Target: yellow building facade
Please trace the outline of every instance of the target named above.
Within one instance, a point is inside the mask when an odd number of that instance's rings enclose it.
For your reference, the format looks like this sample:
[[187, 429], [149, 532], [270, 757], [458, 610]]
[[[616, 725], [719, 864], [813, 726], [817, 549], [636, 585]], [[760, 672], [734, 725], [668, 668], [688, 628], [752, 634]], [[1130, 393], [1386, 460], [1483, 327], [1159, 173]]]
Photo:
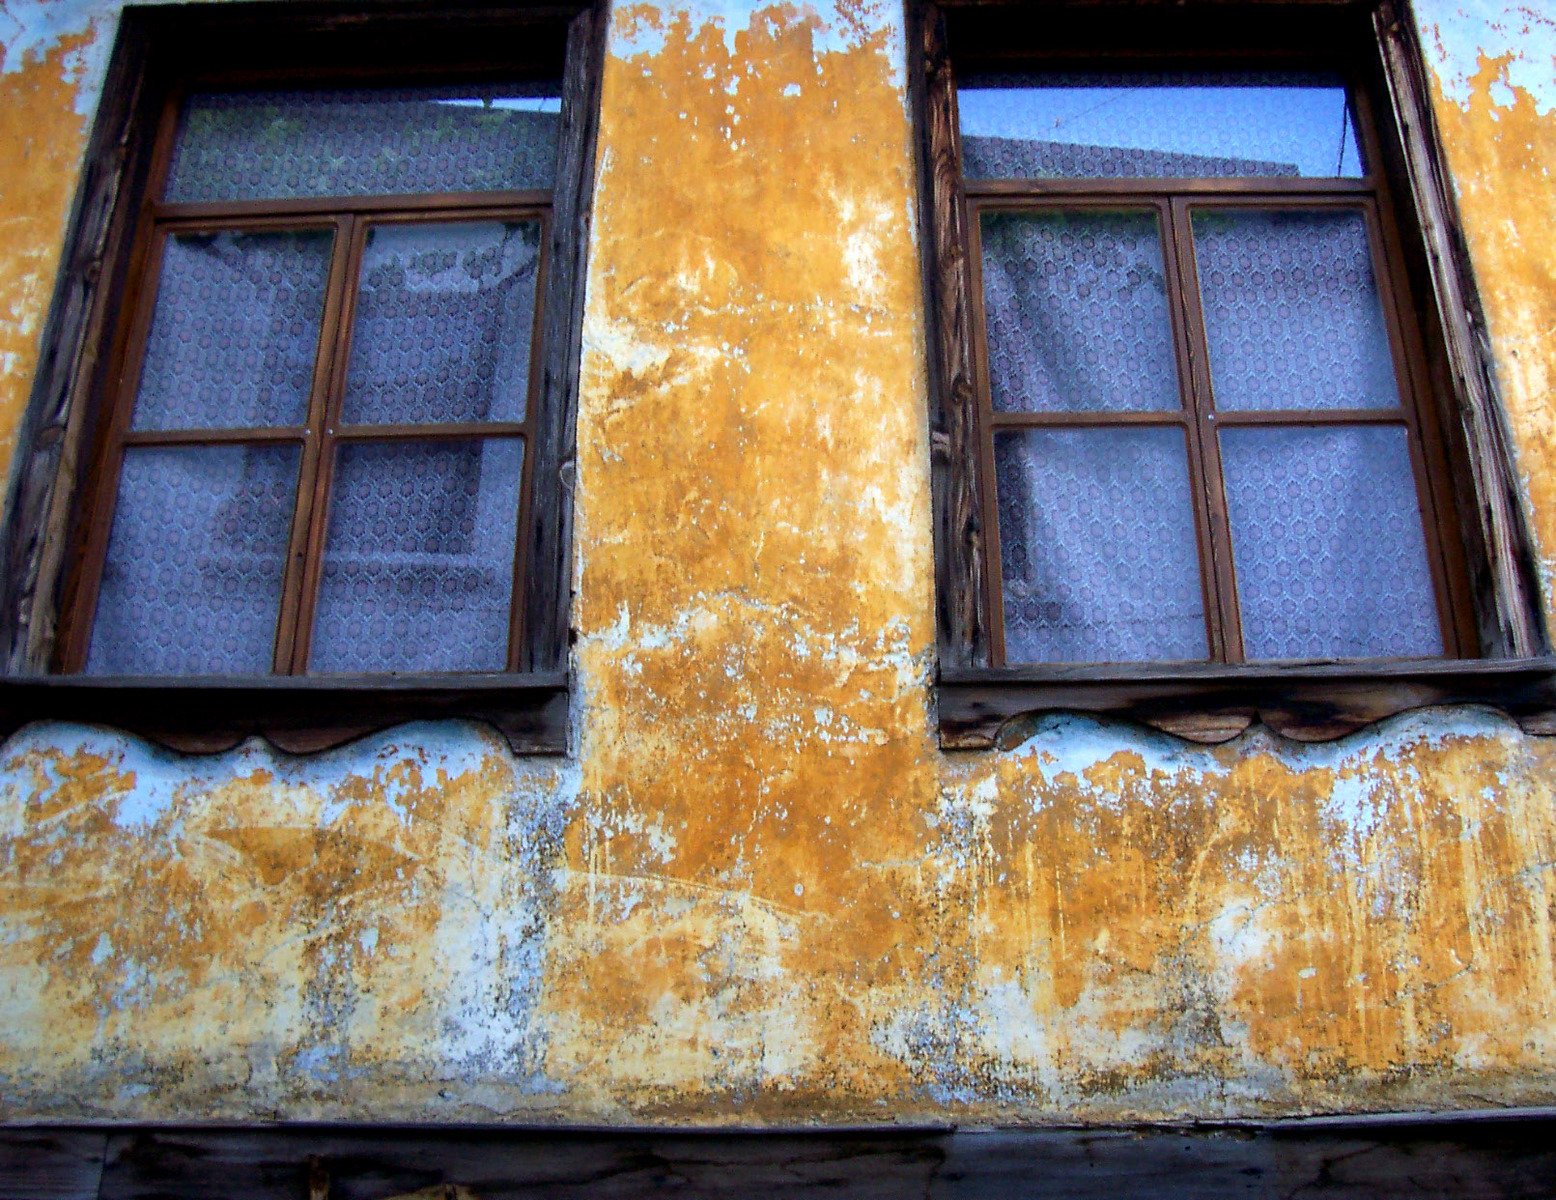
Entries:
[[[1538, 1106], [1556, 1102], [1556, 742], [1476, 706], [1414, 710], [1329, 743], [1295, 743], [1259, 726], [1213, 747], [1121, 722], [1056, 712], [992, 750], [945, 752], [938, 743], [927, 360], [906, 20], [897, 3], [615, 3], [603, 71], [577, 432], [571, 751], [527, 758], [479, 723], [416, 722], [316, 755], [288, 756], [258, 739], [213, 756], [179, 755], [110, 728], [33, 722], [0, 750], [0, 1110], [7, 1119], [467, 1121], [764, 1125], [947, 1121], [1018, 1125]], [[1415, 11], [1548, 592], [1556, 543], [1556, 16], [1510, 0], [1416, 0]], [[14, 450], [118, 10], [113, 0], [0, 0], [0, 426], [0, 452]]]

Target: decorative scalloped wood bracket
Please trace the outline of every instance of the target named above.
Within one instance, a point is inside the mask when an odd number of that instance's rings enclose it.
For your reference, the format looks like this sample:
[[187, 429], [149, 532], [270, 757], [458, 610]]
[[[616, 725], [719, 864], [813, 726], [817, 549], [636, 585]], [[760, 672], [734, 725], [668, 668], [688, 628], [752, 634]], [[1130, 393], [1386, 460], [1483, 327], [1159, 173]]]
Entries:
[[938, 691], [942, 748], [949, 749], [1009, 748], [1024, 738], [1033, 718], [1057, 712], [1079, 713], [1134, 721], [1192, 741], [1211, 744], [1231, 740], [1257, 721], [1285, 737], [1304, 742], [1333, 740], [1405, 711], [1435, 706], [1474, 705], [1501, 710], [1531, 733], [1556, 734], [1556, 657], [1509, 660], [1399, 661], [1380, 663], [1312, 662], [1251, 667], [1187, 666], [1032, 667], [943, 672]]
[[134, 734], [173, 750], [189, 753], [213, 753], [229, 749], [258, 735], [287, 753], [306, 754], [333, 748], [414, 720], [466, 720], [487, 724], [502, 734], [515, 754], [566, 754], [569, 741], [569, 694], [564, 671], [518, 675], [207, 678], [184, 679], [47, 676], [0, 678], [0, 738], [31, 722], [53, 720], [96, 725]]

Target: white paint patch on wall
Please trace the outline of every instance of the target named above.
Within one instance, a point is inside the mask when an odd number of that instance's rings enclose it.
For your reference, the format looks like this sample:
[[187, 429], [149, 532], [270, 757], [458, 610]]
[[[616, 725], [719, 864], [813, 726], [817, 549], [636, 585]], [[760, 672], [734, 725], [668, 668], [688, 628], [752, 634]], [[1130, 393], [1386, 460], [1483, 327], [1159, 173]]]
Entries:
[[0, 73], [11, 74], [45, 58], [61, 40], [91, 31], [92, 41], [67, 56], [64, 70], [76, 89], [76, 113], [88, 117], [94, 114], [122, 6], [114, 0], [0, 0]]
[[1415, 0], [1416, 18], [1431, 65], [1446, 96], [1455, 103], [1465, 107], [1471, 98], [1471, 79], [1478, 73], [1482, 60], [1506, 59], [1499, 82], [1490, 89], [1493, 102], [1500, 106], [1511, 106], [1516, 88], [1530, 94], [1542, 116], [1556, 109], [1556, 12], [1547, 7], [1547, 0]]
[[[545, 1031], [538, 1016], [560, 850], [581, 782], [575, 765], [515, 760], [494, 731], [460, 722], [412, 723], [324, 754], [291, 757], [256, 739], [228, 752], [193, 758], [175, 755], [125, 734], [56, 723], [30, 725], [6, 742], [0, 755], [0, 890], [12, 898], [0, 918], [0, 1071], [8, 1071], [3, 1100], [16, 1112], [93, 1103], [137, 1111], [146, 1096], [237, 1114], [270, 1113], [303, 1095], [321, 1104], [349, 1103], [348, 1074], [374, 1062], [435, 1110], [466, 1116], [506, 1116], [557, 1089], [544, 1073]], [[22, 886], [21, 846], [49, 865], [52, 886], [77, 887], [100, 871], [110, 880], [149, 863], [133, 890], [106, 885], [81, 928], [60, 921], [49, 892]], [[61, 989], [99, 1011], [98, 1033], [62, 1056], [43, 1054]], [[194, 1090], [180, 1101], [165, 1087], [169, 1064], [190, 1063], [205, 1019], [217, 1022], [228, 1054], [189, 1080]], [[62, 948], [84, 944], [85, 974], [27, 962], [24, 949], [49, 938]], [[358, 862], [323, 891], [310, 892], [309, 865], [332, 871], [329, 847], [351, 844]], [[197, 973], [168, 953], [170, 943], [202, 935], [216, 952]], [[266, 846], [312, 847], [283, 874], [266, 875]], [[155, 936], [126, 937], [138, 907], [156, 909]], [[248, 1072], [244, 1088], [231, 1087], [232, 1071]], [[245, 911], [256, 925], [222, 924]], [[219, 912], [205, 903], [214, 888]]]
[[[84, 117], [93, 117], [101, 91], [120, 15], [124, 6], [121, 0], [0, 0], [0, 74], [12, 74], [46, 57], [61, 40], [91, 31], [92, 41], [66, 56], [65, 73], [76, 89], [75, 112]], [[136, 0], [142, 4], [178, 3], [182, 0]]]
[[1223, 747], [1203, 746], [1130, 724], [1089, 717], [1057, 714], [1035, 721], [1028, 736], [1005, 754], [1036, 759], [1049, 780], [1067, 773], [1079, 780], [1123, 751], [1139, 756], [1147, 773], [1169, 775], [1187, 771], [1197, 778], [1223, 773], [1227, 750], [1241, 757], [1267, 753], [1296, 774], [1323, 769], [1339, 774], [1364, 773], [1372, 763], [1396, 761], [1417, 747], [1437, 747], [1453, 739], [1516, 739], [1517, 728], [1504, 718], [1479, 709], [1429, 708], [1408, 712], [1333, 741], [1306, 743], [1284, 738], [1257, 724]]
[[105, 17], [112, 19], [118, 15], [119, 5], [103, 0], [0, 0], [0, 47], [4, 47], [0, 71], [9, 74], [20, 70], [29, 61], [39, 61], [63, 38], [83, 32]]
[[[614, 25], [610, 39], [610, 54], [626, 60], [638, 55], [656, 55], [665, 49], [667, 29], [683, 16], [695, 32], [711, 24], [721, 33], [728, 51], [734, 55], [736, 35], [749, 30], [758, 14], [780, 7], [771, 0], [684, 0], [659, 6], [657, 20], [636, 19]], [[886, 49], [893, 67], [892, 86], [905, 89], [905, 9], [899, 5], [884, 5], [871, 9], [852, 8], [845, 12], [838, 2], [799, 5], [802, 15], [811, 19], [814, 54], [818, 57], [828, 53], [844, 53], [858, 49], [863, 40], [879, 33], [886, 33]]]

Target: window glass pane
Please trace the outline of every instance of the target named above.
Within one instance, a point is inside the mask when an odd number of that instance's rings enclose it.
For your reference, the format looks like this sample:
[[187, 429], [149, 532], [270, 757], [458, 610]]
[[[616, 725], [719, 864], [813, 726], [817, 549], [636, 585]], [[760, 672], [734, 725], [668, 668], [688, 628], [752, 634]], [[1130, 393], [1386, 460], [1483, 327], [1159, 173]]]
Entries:
[[1189, 490], [1184, 436], [1179, 428], [1114, 428], [1000, 431], [995, 448], [1007, 662], [1113, 662], [1205, 659], [1207, 652], [1198, 552]]
[[153, 322], [147, 343], [132, 424], [135, 429], [225, 428], [300, 425], [305, 422], [323, 311], [332, 241], [329, 231], [179, 234], [166, 238]]
[[540, 224], [531, 221], [377, 226], [370, 231], [363, 256], [343, 414], [347, 423], [392, 423], [524, 420], [540, 248]]
[[1391, 425], [1223, 429], [1220, 437], [1246, 654], [1249, 659], [1439, 655], [1444, 651], [1405, 428]]
[[1355, 210], [1328, 211], [1196, 210], [1192, 220], [1216, 407], [1229, 410], [1395, 408], [1399, 403], [1391, 352], [1372, 264], [1369, 237], [1363, 213]]
[[990, 211], [981, 216], [982, 268], [991, 398], [995, 411], [1100, 411], [1177, 409], [1180, 403], [1158, 223], [1154, 213], [1078, 211], [1029, 213]]
[[86, 669], [91, 674], [269, 674], [272, 669], [277, 618], [297, 481], [299, 450], [295, 445], [251, 446], [129, 447], [125, 453], [117, 503]]
[[170, 171], [166, 199], [176, 202], [538, 189], [552, 187], [560, 120], [559, 84], [511, 85], [487, 87], [262, 91], [195, 94], [185, 105]]
[[976, 74], [963, 79], [957, 91], [964, 174], [969, 179], [1033, 177], [1209, 177], [1254, 176], [1358, 177], [1363, 173], [1345, 89], [1338, 76], [1320, 74], [1175, 72], [1119, 74], [1037, 73]]
[[519, 439], [467, 441], [346, 444], [341, 447], [333, 485], [327, 542], [311, 647], [310, 669], [315, 672], [439, 671], [506, 670], [523, 447]]

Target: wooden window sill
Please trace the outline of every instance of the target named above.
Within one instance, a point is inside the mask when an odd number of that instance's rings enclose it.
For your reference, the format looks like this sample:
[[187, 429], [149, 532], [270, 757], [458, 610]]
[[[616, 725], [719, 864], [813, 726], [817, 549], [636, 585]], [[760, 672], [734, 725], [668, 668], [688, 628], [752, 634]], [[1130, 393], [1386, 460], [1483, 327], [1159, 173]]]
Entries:
[[1198, 743], [1230, 741], [1256, 721], [1293, 740], [1325, 742], [1399, 713], [1434, 705], [1479, 705], [1499, 709], [1533, 733], [1556, 734], [1556, 656], [1498, 660], [1443, 660], [1311, 661], [1271, 664], [1066, 665], [942, 670], [938, 690], [940, 736], [943, 749], [1009, 748], [1026, 736], [1029, 718], [1056, 712], [1090, 714], [1138, 722]]
[[203, 754], [229, 749], [251, 736], [261, 736], [286, 753], [313, 754], [407, 722], [426, 720], [468, 720], [489, 724], [502, 734], [517, 754], [565, 754], [568, 747], [569, 680], [565, 671], [520, 674], [201, 677], [12, 676], [0, 678], [0, 738], [33, 721], [54, 720], [99, 725], [135, 734], [174, 750]]

